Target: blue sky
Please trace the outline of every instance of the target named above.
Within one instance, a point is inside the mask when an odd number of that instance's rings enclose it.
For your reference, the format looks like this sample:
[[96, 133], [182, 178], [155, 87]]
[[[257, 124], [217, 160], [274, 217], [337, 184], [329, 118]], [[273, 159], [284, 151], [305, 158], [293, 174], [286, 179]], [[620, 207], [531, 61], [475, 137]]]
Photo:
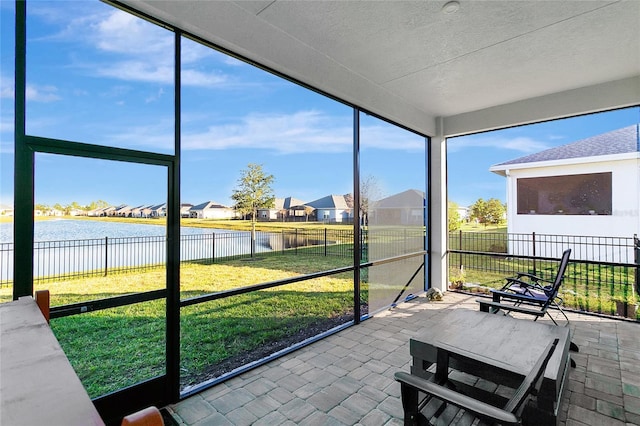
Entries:
[[[344, 194], [352, 191], [352, 112], [350, 108], [188, 40], [183, 41], [182, 147], [182, 201], [197, 204], [210, 199], [227, 205], [241, 170], [250, 162], [260, 164], [276, 178], [274, 187], [277, 197], [292, 196], [307, 202], [331, 194]], [[99, 2], [29, 2], [27, 100], [27, 132], [32, 135], [173, 154], [173, 34]], [[465, 206], [481, 197], [505, 199], [505, 179], [487, 171], [490, 165], [639, 122], [638, 108], [452, 139], [449, 144], [449, 198]], [[154, 204], [165, 200], [166, 170], [158, 167], [36, 154], [36, 202], [47, 204], [77, 202], [84, 204], [100, 199], [116, 204]], [[362, 116], [362, 173], [376, 178], [382, 196], [424, 186], [424, 175], [413, 171], [421, 169], [423, 139], [371, 117]], [[1, 204], [12, 204], [13, 176], [13, 1], [0, 1], [2, 61], [0, 71], [0, 152]]]

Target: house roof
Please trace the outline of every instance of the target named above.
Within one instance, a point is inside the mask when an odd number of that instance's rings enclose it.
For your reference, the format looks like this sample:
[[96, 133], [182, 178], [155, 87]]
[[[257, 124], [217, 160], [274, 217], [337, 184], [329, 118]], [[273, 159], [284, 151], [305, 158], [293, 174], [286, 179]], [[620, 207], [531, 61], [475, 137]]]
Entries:
[[634, 125], [591, 137], [565, 145], [553, 148], [497, 164], [491, 167], [491, 171], [505, 170], [509, 165], [560, 160], [621, 154], [640, 152], [640, 135], [639, 125]]
[[303, 201], [296, 199], [292, 197], [287, 197], [285, 198], [276, 198], [275, 200], [275, 204], [274, 208], [279, 210], [284, 209], [289, 209], [294, 207], [297, 206], [303, 205], [305, 203]]
[[219, 208], [227, 209], [230, 207], [222, 205], [213, 201], [208, 201], [194, 206], [189, 209], [192, 210], [201, 210]]
[[424, 206], [425, 193], [421, 191], [413, 189], [409, 189], [400, 193], [381, 199], [375, 204], [375, 208], [389, 208], [412, 207], [420, 207]]
[[323, 208], [328, 209], [350, 209], [343, 195], [328, 195], [328, 196], [306, 203], [306, 205], [317, 209]]

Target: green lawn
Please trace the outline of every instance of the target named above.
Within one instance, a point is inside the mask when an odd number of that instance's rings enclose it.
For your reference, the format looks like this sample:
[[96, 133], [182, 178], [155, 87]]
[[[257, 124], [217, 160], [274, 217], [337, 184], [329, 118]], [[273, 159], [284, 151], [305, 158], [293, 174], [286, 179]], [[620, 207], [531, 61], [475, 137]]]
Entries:
[[[278, 350], [278, 342], [304, 339], [307, 328], [317, 329], [352, 319], [353, 293], [352, 273], [345, 273], [181, 308], [181, 379], [183, 386], [191, 385], [239, 366], [252, 353], [262, 354]], [[165, 343], [165, 314], [164, 300], [158, 300], [51, 320], [51, 327], [90, 395], [95, 397], [164, 373]], [[351, 260], [337, 257], [299, 255], [267, 256], [257, 261], [238, 260], [208, 265], [186, 263], [181, 266], [181, 299], [193, 296], [335, 268]], [[162, 288], [164, 281], [164, 269], [92, 278], [64, 280], [37, 284], [37, 289], [46, 288], [50, 289], [52, 306]], [[11, 300], [11, 287], [0, 288], [0, 301]]]

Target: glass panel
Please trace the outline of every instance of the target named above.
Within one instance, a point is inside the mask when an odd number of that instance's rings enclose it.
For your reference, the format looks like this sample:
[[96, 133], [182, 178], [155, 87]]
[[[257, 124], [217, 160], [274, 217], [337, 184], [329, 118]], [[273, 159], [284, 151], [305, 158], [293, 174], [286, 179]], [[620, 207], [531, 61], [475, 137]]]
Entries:
[[51, 320], [51, 327], [82, 383], [92, 398], [165, 374], [165, 326], [166, 316], [165, 299], [158, 300]]
[[165, 205], [167, 198], [167, 167], [37, 153], [35, 161], [34, 290], [46, 289], [50, 291], [52, 307], [83, 303], [77, 314], [68, 317], [51, 319], [52, 328], [71, 362], [92, 398], [164, 373], [166, 304], [164, 299], [103, 310], [91, 302], [129, 294], [166, 289], [166, 226], [164, 218], [153, 217], [154, 206]]
[[[426, 172], [426, 143], [424, 138], [370, 116], [361, 114], [361, 220], [366, 243], [363, 252], [363, 260], [373, 261], [423, 251], [425, 246], [426, 202], [425, 192]], [[424, 257], [419, 256], [405, 260], [381, 265], [368, 269], [368, 308], [371, 313], [414, 294], [425, 291], [425, 272]]]
[[[294, 274], [315, 272], [353, 264], [352, 183], [352, 109], [185, 38], [182, 44], [182, 139], [181, 165], [182, 259], [191, 263], [183, 266], [181, 281], [183, 289], [194, 287], [189, 280], [189, 268], [200, 268], [203, 264], [225, 262], [239, 258], [267, 259], [271, 256], [283, 256], [280, 275], [256, 276], [253, 271], [262, 267], [262, 262], [242, 264], [244, 268], [237, 268], [231, 279], [208, 272], [199, 277], [201, 289], [216, 291], [226, 287], [230, 282], [239, 287]], [[257, 208], [245, 210], [234, 193], [249, 195], [240, 180], [250, 172], [258, 174], [266, 184], [266, 202], [255, 196]], [[255, 213], [255, 233], [252, 239], [252, 217]]]
[[27, 3], [27, 134], [38, 136], [165, 153], [173, 153], [174, 115], [174, 66], [173, 33], [148, 22], [98, 1], [85, 2], [69, 1], [33, 1]]
[[0, 88], [0, 303], [12, 300], [13, 284], [13, 188], [14, 166], [14, 85], [14, 80], [15, 2], [9, 2], [1, 1], [0, 6], [0, 26], [2, 33], [0, 40]]
[[[195, 385], [217, 378], [237, 368], [263, 358], [330, 329], [353, 320], [353, 284], [352, 273], [344, 273], [251, 293], [181, 308], [181, 387], [184, 391]], [[233, 271], [232, 267], [228, 267], [229, 272]]]
[[[165, 288], [164, 274], [166, 258], [166, 228], [164, 218], [151, 217], [157, 206], [164, 206], [167, 198], [166, 192], [167, 170], [163, 167], [89, 159], [40, 153], [36, 155], [34, 253], [34, 279], [36, 287], [49, 286], [52, 306], [76, 302], [67, 298], [88, 300], [117, 295]], [[137, 274], [148, 270], [162, 278], [148, 278]], [[80, 285], [81, 291], [70, 291], [66, 285]], [[77, 284], [91, 278], [91, 285]], [[134, 274], [135, 280], [128, 274]]]

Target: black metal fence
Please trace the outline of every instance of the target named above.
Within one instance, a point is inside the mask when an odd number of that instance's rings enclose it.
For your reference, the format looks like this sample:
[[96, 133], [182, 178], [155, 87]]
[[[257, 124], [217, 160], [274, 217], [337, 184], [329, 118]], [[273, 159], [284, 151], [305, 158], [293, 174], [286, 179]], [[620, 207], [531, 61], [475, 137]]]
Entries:
[[512, 276], [519, 272], [528, 272], [549, 280], [554, 278], [561, 253], [568, 248], [572, 249], [571, 259], [561, 291], [565, 306], [579, 310], [616, 315], [618, 303], [636, 304], [640, 298], [638, 294], [640, 289], [640, 243], [637, 236], [629, 237], [607, 237], [563, 235], [457, 232], [449, 234], [449, 272], [452, 287], [470, 291], [486, 292], [490, 288], [498, 288], [504, 284], [504, 277]]
[[[164, 265], [166, 260], [166, 239], [163, 235], [149, 237], [130, 237], [34, 242], [34, 280], [39, 281], [57, 280], [74, 277], [104, 276], [115, 273], [139, 271]], [[351, 229], [335, 230], [325, 228], [309, 230], [305, 229], [288, 229], [277, 232], [256, 232], [255, 244], [249, 232], [215, 232], [207, 234], [181, 235], [181, 261], [211, 263], [222, 260], [243, 258], [258, 254], [264, 255], [303, 251], [307, 255], [336, 256], [353, 257], [353, 233]], [[13, 243], [0, 243], [0, 286], [11, 284], [13, 280]]]

